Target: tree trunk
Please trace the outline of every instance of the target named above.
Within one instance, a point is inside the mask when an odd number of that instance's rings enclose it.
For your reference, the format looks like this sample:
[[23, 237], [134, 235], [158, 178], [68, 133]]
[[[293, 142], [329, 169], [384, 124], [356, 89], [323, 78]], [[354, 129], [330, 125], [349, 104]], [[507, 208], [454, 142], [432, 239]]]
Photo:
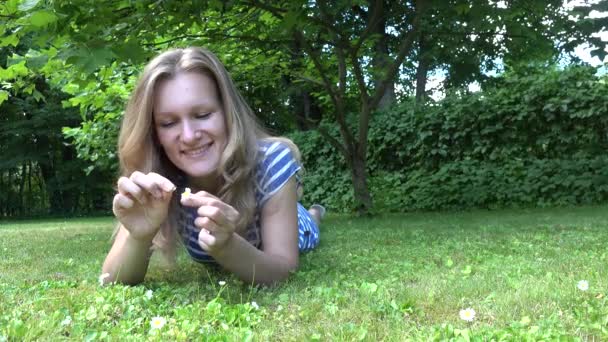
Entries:
[[425, 41], [425, 35], [421, 32], [419, 40], [419, 44], [418, 65], [416, 75], [416, 103], [423, 104], [426, 100], [426, 85], [428, 77], [428, 69], [429, 61], [426, 52], [427, 47]]
[[28, 186], [28, 194], [27, 198], [28, 198], [32, 206], [33, 204], [33, 200], [32, 181], [32, 171], [33, 163], [30, 161], [28, 161], [28, 174], [27, 178]]
[[[321, 109], [317, 104], [313, 96], [310, 95], [310, 91], [305, 88], [303, 84], [294, 84], [290, 76], [283, 77], [285, 84], [292, 91], [289, 91], [290, 102], [292, 105], [296, 125], [299, 131], [305, 131], [314, 128], [316, 122], [321, 121]], [[303, 50], [298, 39], [294, 38], [291, 45], [291, 66], [293, 70], [299, 70], [302, 66], [302, 61], [304, 57]]]
[[[381, 72], [378, 70], [384, 70], [391, 61], [387, 40], [385, 15], [380, 15], [380, 19], [375, 22], [371, 27], [373, 32], [379, 37], [375, 43], [375, 53], [373, 56], [372, 62], [374, 70], [374, 84], [377, 88], [383, 78]], [[396, 101], [395, 88], [394, 79], [385, 89], [377, 108], [381, 110], [391, 107]], [[377, 6], [376, 1], [372, 0], [368, 2], [370, 7], [369, 14], [376, 10], [384, 12], [386, 4], [383, 1], [379, 3], [379, 9]], [[372, 15], [368, 15], [368, 20], [371, 20]]]
[[39, 161], [35, 164], [37, 165], [36, 170], [37, 170], [36, 174], [37, 180], [36, 182], [38, 186], [39, 190], [41, 203], [40, 202], [40, 207], [41, 211], [44, 209], [48, 209], [50, 206], [49, 194], [47, 193], [46, 188], [44, 177], [40, 161]]
[[40, 160], [40, 167], [43, 180], [45, 187], [45, 191], [48, 197], [49, 205], [50, 206], [49, 210], [51, 214], [59, 214], [64, 212], [66, 208], [65, 208], [61, 190], [59, 185], [56, 184], [54, 162], [51, 155], [49, 155], [49, 160], [44, 161]]
[[0, 194], [0, 217], [4, 217], [6, 216], [5, 209], [5, 205], [6, 201], [5, 200], [7, 187], [5, 186], [4, 179], [4, 170], [0, 170], [0, 189], [2, 189], [2, 191]]
[[5, 210], [7, 214], [8, 217], [13, 216], [13, 211], [11, 206], [12, 200], [11, 201], [12, 187], [12, 173], [10, 168], [6, 171], [8, 172], [7, 183], [7, 187], [5, 190], [7, 194], [6, 201], [5, 205], [6, 205]]
[[25, 208], [26, 202], [25, 204], [23, 193], [24, 195], [24, 190], [26, 182], [27, 164], [27, 162], [24, 162], [21, 167], [20, 179], [19, 190], [18, 207], [18, 211], [20, 216], [23, 216]]
[[351, 172], [354, 189], [355, 208], [358, 215], [365, 216], [370, 214], [372, 206], [372, 201], [367, 181], [366, 162], [365, 158], [363, 158], [357, 153], [353, 151], [351, 162]]

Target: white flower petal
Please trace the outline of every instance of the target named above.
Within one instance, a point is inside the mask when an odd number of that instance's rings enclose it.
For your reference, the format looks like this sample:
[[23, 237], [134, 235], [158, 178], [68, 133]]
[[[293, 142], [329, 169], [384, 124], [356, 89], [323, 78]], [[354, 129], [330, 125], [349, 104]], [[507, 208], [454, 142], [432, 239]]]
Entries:
[[577, 288], [582, 291], [587, 291], [589, 288], [589, 284], [587, 280], [580, 280], [577, 284]]
[[66, 326], [71, 324], [72, 323], [72, 319], [71, 316], [68, 315], [61, 323], [62, 326]]
[[150, 323], [151, 327], [152, 330], [161, 329], [166, 323], [166, 319], [162, 317], [157, 316], [152, 318]]
[[184, 191], [181, 195], [182, 200], [183, 199], [186, 199], [190, 197], [191, 193], [191, 189], [187, 187], [186, 187]]
[[100, 285], [104, 285], [105, 281], [105, 279], [109, 277], [111, 275], [108, 273], [102, 273], [104, 274], [100, 275], [98, 280]]
[[459, 315], [461, 319], [469, 322], [473, 321], [475, 318], [476, 313], [474, 309], [470, 308], [465, 309], [461, 310], [460, 309]]

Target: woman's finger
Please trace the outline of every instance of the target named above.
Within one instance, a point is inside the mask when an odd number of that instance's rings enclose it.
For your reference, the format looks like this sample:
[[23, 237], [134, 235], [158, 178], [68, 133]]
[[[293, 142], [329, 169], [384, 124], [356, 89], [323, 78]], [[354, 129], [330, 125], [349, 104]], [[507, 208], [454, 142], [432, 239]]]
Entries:
[[114, 196], [113, 203], [113, 207], [115, 211], [119, 211], [132, 208], [134, 204], [134, 201], [130, 198], [129, 197], [119, 193]]
[[202, 250], [208, 251], [214, 244], [215, 246], [216, 238], [208, 232], [201, 230], [201, 232], [199, 232], [198, 241], [201, 246]]
[[198, 208], [197, 213], [199, 217], [206, 217], [210, 219], [216, 223], [221, 226], [231, 224], [231, 223], [226, 216], [222, 209], [218, 208], [217, 206], [209, 205], [204, 205]]
[[147, 201], [146, 197], [142, 188], [133, 182], [130, 178], [124, 177], [120, 177], [117, 183], [118, 192], [123, 195], [132, 198], [143, 204], [145, 204]]
[[134, 171], [130, 177], [131, 181], [132, 181], [137, 185], [142, 188], [148, 193], [152, 195], [156, 199], [162, 199], [163, 195], [161, 187], [157, 183], [155, 177], [148, 175], [146, 175], [138, 171]]
[[206, 230], [209, 232], [215, 232], [221, 229], [221, 227], [215, 222], [209, 218], [208, 217], [204, 217], [198, 216], [194, 221], [195, 226], [198, 228]]
[[181, 201], [183, 205], [194, 207], [199, 207], [205, 205], [215, 206], [221, 209], [226, 209], [230, 206], [218, 198], [205, 191], [199, 191], [199, 192], [185, 196], [182, 196]]
[[159, 188], [163, 191], [167, 193], [170, 193], [176, 190], [176, 187], [170, 180], [163, 176], [159, 174], [154, 172], [151, 172], [147, 175], [152, 178]]

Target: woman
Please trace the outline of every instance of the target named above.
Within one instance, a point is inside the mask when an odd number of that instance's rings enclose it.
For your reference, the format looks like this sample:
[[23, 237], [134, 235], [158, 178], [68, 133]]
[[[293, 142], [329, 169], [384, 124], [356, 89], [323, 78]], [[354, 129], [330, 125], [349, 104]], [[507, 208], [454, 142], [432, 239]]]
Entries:
[[307, 211], [297, 201], [297, 173], [300, 169], [298, 149], [289, 139], [268, 136], [257, 123], [252, 112], [239, 93], [221, 62], [209, 51], [199, 48], [169, 50], [156, 57], [145, 68], [126, 108], [119, 137], [119, 153], [122, 177], [118, 180], [118, 190], [113, 202], [113, 211], [119, 222], [113, 245], [103, 265], [102, 272], [110, 274], [104, 281], [134, 284], [143, 281], [153, 247], [174, 256], [177, 241], [183, 242], [192, 258], [199, 262], [216, 262], [246, 282], [268, 284], [283, 280], [298, 266], [298, 252], [316, 247], [318, 243], [320, 221], [326, 209], [316, 204]]

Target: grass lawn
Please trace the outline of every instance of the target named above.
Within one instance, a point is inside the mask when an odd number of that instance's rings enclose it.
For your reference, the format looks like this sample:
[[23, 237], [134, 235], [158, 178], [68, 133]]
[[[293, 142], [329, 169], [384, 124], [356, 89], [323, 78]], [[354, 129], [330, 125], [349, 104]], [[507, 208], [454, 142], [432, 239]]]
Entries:
[[[608, 280], [607, 273], [608, 237], [608, 206], [571, 208], [404, 214], [364, 219], [330, 215], [323, 226], [321, 244], [317, 250], [302, 256], [300, 269], [285, 283], [273, 288], [252, 287], [221, 271], [196, 265], [181, 254], [176, 269], [167, 272], [155, 257], [143, 285], [131, 287], [116, 285], [101, 288], [98, 283], [101, 264], [108, 250], [113, 218], [0, 222], [0, 341], [43, 340], [273, 340], [478, 340], [608, 340]], [[471, 307], [477, 313], [471, 322], [461, 320], [459, 310]], [[588, 281], [588, 291], [576, 288], [580, 280]], [[167, 323], [157, 330], [150, 327], [155, 316], [155, 323]]]

